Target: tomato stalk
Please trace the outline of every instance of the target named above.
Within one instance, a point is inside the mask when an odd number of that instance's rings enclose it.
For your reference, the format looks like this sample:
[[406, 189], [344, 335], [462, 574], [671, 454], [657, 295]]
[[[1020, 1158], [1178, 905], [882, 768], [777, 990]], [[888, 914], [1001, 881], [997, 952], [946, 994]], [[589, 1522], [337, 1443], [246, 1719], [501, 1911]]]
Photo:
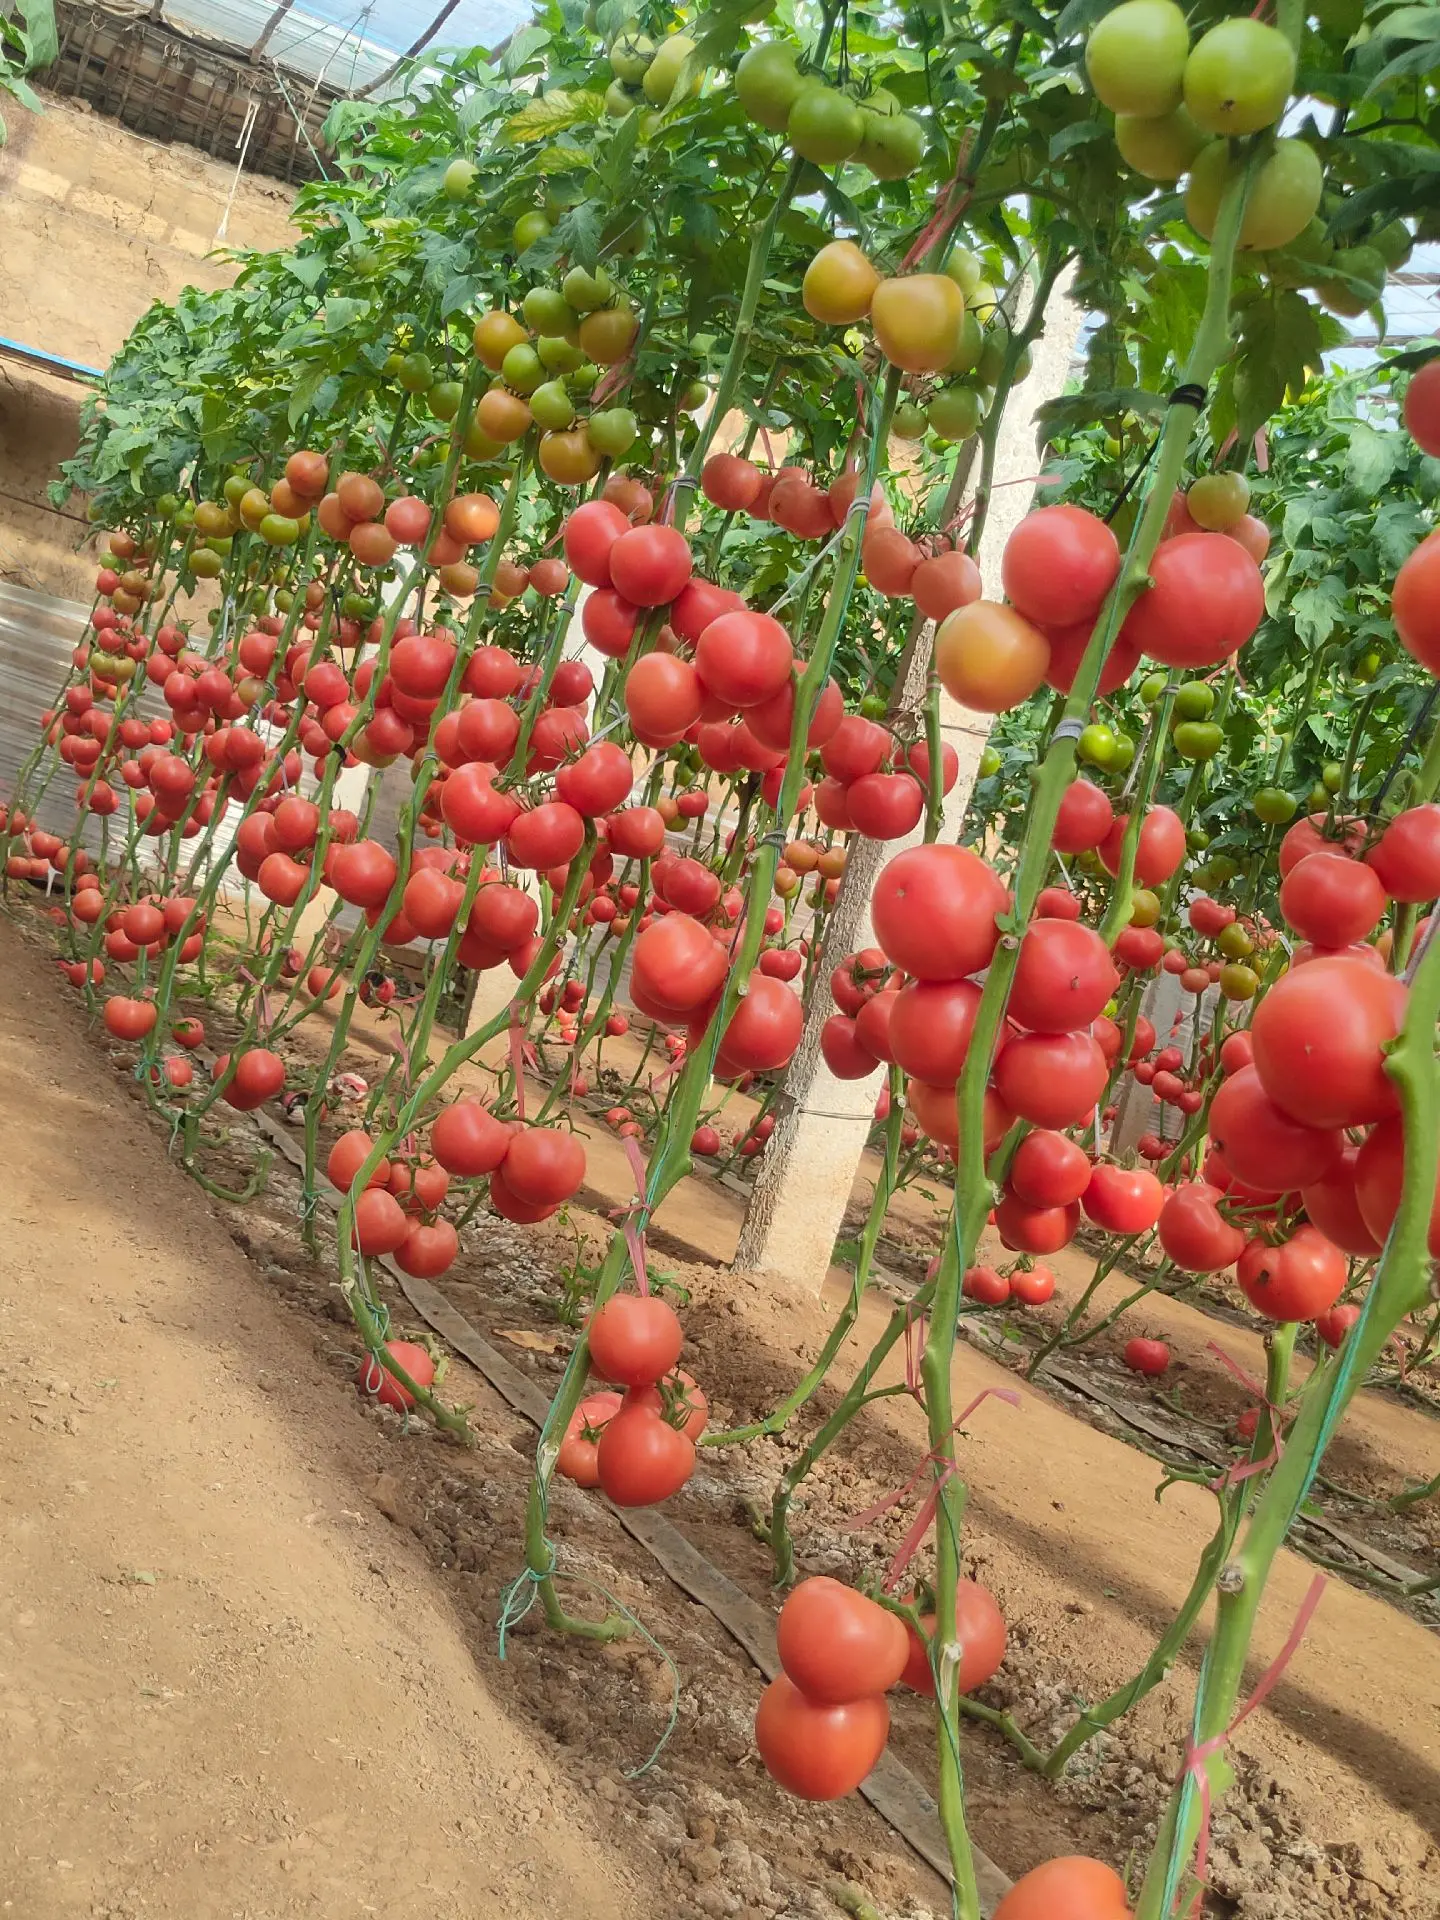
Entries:
[[1130, 814], [1122, 840], [1121, 855], [1108, 906], [1099, 931], [1107, 947], [1111, 947], [1131, 919], [1136, 861], [1145, 814], [1156, 786], [1163, 763], [1165, 742], [1178, 686], [1172, 681], [1166, 688], [1162, 699], [1151, 713], [1133, 791], [1129, 795]]

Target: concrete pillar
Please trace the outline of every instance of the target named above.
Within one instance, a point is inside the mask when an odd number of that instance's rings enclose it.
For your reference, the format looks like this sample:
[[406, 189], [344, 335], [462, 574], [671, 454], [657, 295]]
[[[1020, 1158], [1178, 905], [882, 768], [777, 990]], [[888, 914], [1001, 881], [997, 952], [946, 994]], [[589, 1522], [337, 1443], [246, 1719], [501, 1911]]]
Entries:
[[[733, 1264], [738, 1268], [783, 1275], [790, 1286], [813, 1293], [822, 1287], [832, 1261], [834, 1245], [853, 1189], [885, 1069], [861, 1081], [839, 1081], [829, 1072], [819, 1051], [819, 1028], [834, 1010], [822, 988], [787, 1076], [774, 1132], [762, 1158]], [[1044, 335], [1035, 345], [1032, 373], [1006, 412], [997, 441], [991, 501], [979, 548], [979, 562], [987, 596], [1000, 599], [1000, 558], [1010, 533], [1031, 507], [1037, 466], [1033, 410], [1064, 391], [1083, 316], [1061, 287], [1052, 298]], [[904, 841], [880, 843], [857, 837], [850, 843], [846, 875], [830, 919], [829, 949], [836, 957], [874, 943], [868, 906], [879, 870], [905, 846], [924, 838], [919, 829]], [[941, 692], [941, 732], [960, 758], [959, 778], [946, 799], [940, 838], [957, 838], [992, 722], [990, 716], [966, 709]], [[923, 697], [933, 630], [927, 627], [914, 651], [894, 706], [915, 706]]]

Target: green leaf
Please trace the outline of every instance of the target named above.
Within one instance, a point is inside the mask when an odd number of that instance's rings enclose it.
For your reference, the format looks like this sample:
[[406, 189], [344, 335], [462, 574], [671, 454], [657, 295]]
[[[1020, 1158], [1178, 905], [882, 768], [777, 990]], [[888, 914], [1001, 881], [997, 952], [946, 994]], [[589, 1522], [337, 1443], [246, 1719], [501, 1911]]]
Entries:
[[328, 264], [323, 256], [314, 253], [306, 255], [284, 255], [283, 264], [286, 272], [308, 290], [314, 292], [325, 273]]
[[1289, 612], [1298, 635], [1313, 646], [1321, 645], [1334, 630], [1345, 608], [1347, 595], [1344, 583], [1333, 574], [1327, 574], [1317, 581], [1299, 589], [1290, 599]]
[[1351, 429], [1345, 463], [1346, 480], [1368, 500], [1373, 499], [1390, 478], [1405, 452], [1401, 436], [1393, 430], [1382, 434], [1364, 422], [1357, 422]]
[[324, 320], [326, 335], [333, 337], [342, 332], [363, 312], [367, 310], [369, 302], [361, 299], [339, 296], [331, 296], [325, 301]]
[[521, 71], [534, 54], [550, 44], [552, 35], [545, 29], [533, 24], [520, 29], [512, 36], [500, 62], [500, 71], [508, 78], [512, 78]]
[[557, 90], [531, 100], [506, 122], [503, 137], [508, 144], [517, 145], [536, 139], [552, 137], [567, 128], [581, 123], [599, 121], [604, 115], [603, 98], [598, 94], [575, 91]]
[[0, 70], [0, 86], [10, 93], [27, 110], [38, 114], [44, 111], [43, 104], [39, 97], [18, 72]]

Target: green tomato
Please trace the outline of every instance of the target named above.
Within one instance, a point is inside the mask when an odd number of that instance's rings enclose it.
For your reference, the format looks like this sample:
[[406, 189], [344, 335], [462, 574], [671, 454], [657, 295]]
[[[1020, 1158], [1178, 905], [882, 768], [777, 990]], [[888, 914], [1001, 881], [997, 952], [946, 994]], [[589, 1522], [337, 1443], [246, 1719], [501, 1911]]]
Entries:
[[862, 717], [873, 720], [883, 719], [888, 709], [888, 701], [884, 695], [877, 693], [868, 693], [862, 697], [860, 708]]
[[272, 547], [290, 547], [296, 544], [300, 535], [300, 525], [297, 519], [275, 513], [268, 513], [261, 520], [257, 530], [262, 541]]
[[276, 610], [282, 614], [288, 613], [294, 605], [294, 594], [287, 589], [278, 589], [274, 595], [274, 602]]
[[536, 350], [528, 344], [519, 344], [509, 349], [502, 362], [501, 375], [505, 384], [515, 392], [528, 395], [540, 386], [545, 377], [546, 370]]
[[1223, 730], [1217, 724], [1207, 721], [1182, 721], [1174, 730], [1172, 737], [1176, 751], [1183, 759], [1196, 762], [1210, 760], [1221, 750], [1224, 742]]
[[1211, 837], [1207, 830], [1201, 827], [1192, 827], [1186, 830], [1186, 846], [1191, 851], [1203, 851], [1209, 846]]
[[528, 290], [522, 301], [522, 312], [526, 326], [536, 335], [556, 337], [572, 340], [578, 336], [578, 316], [558, 289], [541, 285]]
[[612, 43], [609, 50], [609, 63], [617, 80], [628, 85], [638, 85], [642, 80], [655, 55], [654, 42], [646, 35], [635, 30], [633, 22]]
[[792, 106], [786, 127], [787, 137], [794, 152], [820, 167], [834, 166], [852, 157], [859, 148], [864, 130], [862, 115], [857, 105], [837, 90], [817, 81], [804, 86]]
[[1244, 960], [1254, 949], [1253, 937], [1237, 920], [1222, 928], [1215, 942], [1222, 956], [1228, 960]]
[[1007, 342], [1003, 328], [992, 328], [985, 334], [980, 356], [975, 369], [977, 383], [983, 387], [996, 387], [1003, 372], [1007, 350]]
[[653, 221], [648, 213], [643, 211], [629, 216], [623, 211], [608, 221], [602, 233], [602, 243], [606, 251], [622, 257], [631, 257], [641, 252], [654, 238]]
[[1328, 762], [1322, 767], [1321, 782], [1327, 794], [1334, 795], [1339, 794], [1344, 784], [1345, 772], [1343, 763]]
[[1176, 181], [1186, 172], [1207, 139], [1182, 105], [1167, 113], [1153, 117], [1124, 114], [1117, 114], [1115, 126], [1116, 143], [1122, 158], [1131, 169], [1146, 179], [1168, 183]]
[[566, 384], [572, 394], [579, 396], [588, 395], [596, 385], [600, 377], [600, 368], [587, 360], [565, 374]]
[[1130, 902], [1130, 924], [1142, 927], [1155, 926], [1162, 914], [1162, 903], [1158, 895], [1151, 889], [1139, 887], [1133, 889]]
[[586, 424], [586, 432], [592, 446], [602, 455], [614, 459], [622, 458], [637, 438], [639, 429], [635, 414], [628, 408], [621, 406], [592, 413]]
[[454, 380], [436, 381], [428, 390], [427, 403], [433, 416], [439, 420], [448, 422], [456, 417], [463, 394], [462, 383]]
[[530, 403], [532, 414], [537, 424], [545, 431], [559, 431], [571, 425], [575, 417], [575, 406], [562, 379], [554, 379], [542, 383], [530, 393]]
[[1370, 238], [1369, 244], [1384, 260], [1388, 269], [1395, 272], [1406, 265], [1413, 251], [1414, 237], [1402, 220], [1395, 219], [1378, 229]]
[[926, 411], [914, 402], [907, 401], [897, 404], [893, 411], [890, 432], [899, 440], [910, 442], [920, 439], [926, 431], [927, 421]]
[[1126, 0], [1102, 17], [1090, 33], [1085, 50], [1086, 69], [1097, 98], [1114, 113], [1155, 117], [1170, 112], [1180, 104], [1189, 48], [1189, 31], [1184, 12], [1171, 0]]
[[773, 133], [786, 132], [789, 114], [806, 81], [797, 70], [795, 49], [780, 40], [760, 42], [748, 51], [737, 64], [733, 78], [735, 93], [743, 110], [750, 119]]
[[156, 502], [156, 513], [163, 518], [172, 518], [179, 514], [182, 502], [177, 494], [167, 492], [159, 496]]
[[878, 179], [888, 181], [905, 178], [914, 173], [924, 159], [926, 143], [925, 129], [917, 120], [905, 113], [878, 113], [867, 107], [861, 113], [863, 132], [856, 159]]
[[1329, 807], [1330, 795], [1321, 782], [1315, 781], [1307, 794], [1305, 806], [1307, 812], [1323, 812]]
[[231, 507], [238, 507], [241, 500], [250, 489], [253, 483], [245, 473], [236, 473], [227, 477], [222, 486], [222, 493], [224, 498]]
[[[645, 96], [655, 108], [664, 108], [670, 105], [685, 62], [696, 49], [696, 42], [684, 33], [673, 33], [664, 38], [644, 73], [642, 85]], [[698, 70], [693, 72], [680, 98], [692, 98], [699, 90], [703, 74]]]
[[1248, 16], [1233, 16], [1218, 23], [1200, 38], [1185, 64], [1183, 82], [1184, 102], [1196, 124], [1209, 133], [1233, 137], [1263, 130], [1278, 121], [1294, 87], [1297, 56], [1287, 36], [1275, 27]]
[[619, 80], [613, 80], [608, 86], [604, 95], [604, 106], [607, 116], [614, 119], [624, 119], [637, 107], [638, 101]]
[[1002, 761], [999, 752], [992, 746], [987, 745], [982, 751], [978, 765], [978, 774], [981, 779], [993, 777], [1001, 769]]
[[521, 254], [552, 231], [552, 224], [543, 211], [536, 209], [524, 213], [515, 221], [512, 231], [512, 240], [516, 252]]
[[1284, 789], [1274, 786], [1266, 786], [1257, 790], [1251, 800], [1252, 808], [1257, 818], [1265, 825], [1274, 826], [1286, 824], [1294, 818], [1298, 810], [1298, 803], [1294, 796]]
[[1148, 707], [1156, 705], [1163, 695], [1168, 682], [1168, 676], [1163, 673], [1150, 673], [1140, 682], [1139, 695], [1142, 703]]
[[1197, 525], [1208, 531], [1223, 531], [1236, 524], [1249, 510], [1250, 488], [1244, 474], [1233, 471], [1221, 471], [1202, 476], [1192, 483], [1186, 494], [1186, 505]]
[[614, 284], [602, 268], [592, 275], [583, 267], [575, 266], [566, 274], [561, 291], [565, 302], [574, 313], [583, 315], [606, 305], [614, 299], [616, 290]]
[[967, 299], [967, 309], [977, 315], [984, 325], [991, 318], [998, 303], [998, 295], [993, 284], [982, 279]]
[[567, 374], [586, 362], [586, 355], [578, 345], [563, 337], [542, 334], [535, 340], [535, 351], [543, 367], [552, 373]]
[[1370, 246], [1334, 250], [1330, 264], [1333, 269], [1347, 275], [1356, 286], [1326, 276], [1316, 282], [1316, 291], [1322, 305], [1332, 312], [1347, 318], [1359, 317], [1378, 301], [1383, 294], [1386, 276], [1385, 262], [1378, 250]]
[[466, 427], [462, 444], [465, 455], [472, 460], [487, 461], [498, 457], [502, 450], [501, 445], [486, 435], [476, 419], [472, 417]]
[[955, 349], [946, 365], [945, 372], [949, 374], [968, 374], [974, 371], [979, 364], [985, 343], [985, 335], [977, 315], [972, 311], [967, 310], [960, 326]]
[[417, 351], [405, 355], [397, 375], [399, 383], [406, 392], [416, 395], [428, 393], [435, 381], [435, 374], [429, 355]]
[[1208, 683], [1201, 681], [1190, 681], [1182, 684], [1177, 691], [1174, 710], [1180, 721], [1207, 721], [1214, 710], [1216, 696], [1214, 690]]
[[446, 199], [457, 202], [467, 197], [479, 170], [469, 161], [462, 158], [451, 162], [443, 176], [442, 187]]
[[945, 441], [953, 443], [966, 440], [977, 431], [982, 417], [979, 393], [973, 388], [957, 386], [938, 390], [931, 398], [926, 415], [930, 428]]
[[956, 246], [944, 264], [942, 271], [958, 285], [968, 301], [981, 282], [982, 268], [979, 258], [966, 248]]
[[[1280, 139], [1253, 178], [1240, 231], [1240, 246], [1246, 250], [1272, 250], [1291, 245], [1306, 231], [1319, 206], [1323, 188], [1323, 166], [1314, 149], [1302, 140]], [[1185, 215], [1197, 232], [1207, 239], [1212, 238], [1223, 191], [1241, 163], [1231, 160], [1228, 141], [1220, 140], [1209, 143], [1196, 158], [1185, 194]]]
[[709, 398], [709, 389], [703, 380], [696, 378], [687, 382], [677, 397], [677, 403], [681, 411], [692, 413], [700, 410]]
[[1092, 722], [1083, 729], [1077, 744], [1077, 755], [1084, 763], [1108, 769], [1116, 764], [1117, 738], [1111, 727], [1099, 722]]
[[1383, 664], [1382, 657], [1378, 650], [1370, 649], [1359, 659], [1351, 670], [1351, 677], [1364, 685], [1372, 682], [1379, 674]]

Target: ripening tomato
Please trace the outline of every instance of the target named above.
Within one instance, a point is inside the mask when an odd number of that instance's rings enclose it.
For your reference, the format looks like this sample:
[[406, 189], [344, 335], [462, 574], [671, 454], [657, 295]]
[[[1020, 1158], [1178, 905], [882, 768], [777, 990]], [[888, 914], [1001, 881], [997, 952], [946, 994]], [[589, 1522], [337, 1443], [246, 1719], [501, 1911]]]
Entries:
[[1119, 985], [1121, 979], [1103, 939], [1093, 928], [1062, 919], [1036, 920], [1023, 935], [1006, 1013], [1023, 1028], [1050, 1033], [1067, 1033], [1086, 1027], [1099, 1015]]
[[[956, 1584], [955, 1619], [955, 1643], [961, 1652], [956, 1681], [958, 1692], [968, 1694], [991, 1679], [1002, 1664], [1006, 1647], [1006, 1629], [1004, 1616], [992, 1593], [979, 1581], [961, 1577]], [[934, 1697], [934, 1681], [929, 1644], [906, 1625], [908, 1656], [902, 1678], [903, 1683], [927, 1697]], [[923, 1625], [933, 1636], [937, 1616], [930, 1614], [921, 1616]], [[1036, 1267], [1034, 1274], [1049, 1271]]]
[[827, 1576], [818, 1576], [802, 1581], [786, 1599], [777, 1623], [777, 1645], [782, 1668], [809, 1701], [821, 1705], [837, 1705], [886, 1691], [900, 1679], [907, 1662], [908, 1638], [904, 1622], [855, 1589]]
[[1037, 1127], [1022, 1139], [1012, 1159], [1007, 1179], [1008, 1188], [1024, 1204], [1031, 1207], [1064, 1207], [1081, 1198], [1090, 1182], [1092, 1167], [1089, 1157], [1078, 1142], [1059, 1132]]
[[1264, 615], [1264, 586], [1259, 567], [1243, 547], [1223, 534], [1201, 532], [1161, 541], [1149, 566], [1152, 586], [1136, 601], [1124, 623], [1123, 634], [1162, 664], [1186, 670], [1217, 665], [1251, 638]]
[[1087, 1216], [1104, 1230], [1129, 1235], [1144, 1233], [1158, 1221], [1165, 1202], [1165, 1188], [1154, 1174], [1144, 1169], [1128, 1169], [1109, 1164], [1095, 1166], [1082, 1199], [1082, 1206]]
[[1040, 627], [1066, 627], [1093, 621], [1119, 573], [1121, 558], [1118, 542], [1112, 528], [1088, 510], [1068, 503], [1042, 507], [1026, 515], [1007, 540], [1002, 559], [1002, 581], [1007, 598], [1026, 619]]
[[1050, 646], [1043, 632], [1013, 608], [987, 600], [976, 600], [950, 613], [941, 623], [935, 637], [933, 657], [936, 672], [950, 697], [964, 705], [988, 713], [1004, 713], [1028, 700], [1045, 679], [1050, 663]]
[[[1064, 1856], [1046, 1862], [1022, 1876], [997, 1905], [992, 1920], [1131, 1920], [1124, 1882], [1110, 1866], [1086, 1856]], [[1153, 5], [1155, 0], [1139, 0], [1142, 5]], [[1114, 10], [1116, 14], [1128, 10], [1128, 6]]]
[[783, 1674], [765, 1688], [756, 1714], [755, 1741], [765, 1768], [780, 1785], [799, 1798], [817, 1801], [835, 1800], [855, 1790], [875, 1766], [885, 1748], [889, 1730], [889, 1708], [883, 1693], [835, 1705], [818, 1705], [808, 1700], [789, 1678]]
[[[1269, 1099], [1291, 1120], [1309, 1128], [1348, 1127], [1382, 1119], [1399, 1108], [1398, 1087], [1385, 1070], [1386, 1050], [1399, 1033], [1409, 992], [1402, 982], [1365, 962], [1344, 954], [1314, 959], [1284, 975], [1258, 1005], [1250, 1031], [1256, 1075]], [[1295, 870], [1294, 879], [1319, 862], [1341, 856], [1314, 855]]]
[[1274, 1246], [1259, 1238], [1250, 1241], [1237, 1264], [1237, 1282], [1254, 1308], [1266, 1317], [1283, 1322], [1308, 1320], [1335, 1304], [1349, 1277], [1345, 1254], [1312, 1225], [1297, 1228], [1288, 1240]]
[[892, 963], [919, 980], [954, 980], [988, 965], [999, 937], [996, 916], [1009, 908], [1009, 894], [995, 872], [972, 851], [949, 844], [937, 843], [908, 849], [888, 862], [877, 879], [871, 904], [876, 939]]
[[600, 1489], [618, 1506], [633, 1507], [653, 1505], [680, 1490], [690, 1478], [695, 1466], [695, 1447], [688, 1435], [666, 1422], [648, 1405], [626, 1405], [606, 1423], [597, 1447], [597, 1466]]
[[882, 279], [871, 293], [870, 318], [876, 341], [887, 360], [909, 373], [941, 373], [952, 357], [965, 315], [965, 297], [958, 285], [945, 274], [921, 273]]

